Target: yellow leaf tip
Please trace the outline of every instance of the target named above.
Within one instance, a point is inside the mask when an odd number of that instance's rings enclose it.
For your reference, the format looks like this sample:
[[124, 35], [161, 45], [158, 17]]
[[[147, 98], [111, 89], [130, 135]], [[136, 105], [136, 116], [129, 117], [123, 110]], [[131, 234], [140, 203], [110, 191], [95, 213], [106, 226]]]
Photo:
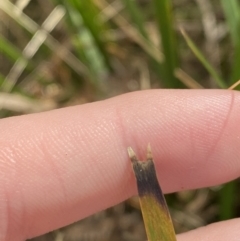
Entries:
[[147, 147], [147, 159], [152, 159], [152, 152], [150, 142]]

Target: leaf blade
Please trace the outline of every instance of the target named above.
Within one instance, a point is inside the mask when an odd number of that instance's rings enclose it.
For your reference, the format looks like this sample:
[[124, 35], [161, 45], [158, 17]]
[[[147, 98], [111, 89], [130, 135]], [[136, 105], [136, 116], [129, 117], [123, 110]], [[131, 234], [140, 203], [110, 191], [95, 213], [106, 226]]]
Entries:
[[181, 32], [188, 46], [191, 50], [193, 53], [198, 59], [209, 73], [213, 78], [220, 88], [227, 88], [227, 86], [225, 82], [220, 76], [211, 64], [203, 54], [192, 40], [188, 35], [182, 28], [181, 31]]
[[153, 160], [152, 158], [150, 146], [148, 148], [148, 156], [147, 161], [143, 162], [138, 160], [133, 150], [129, 147], [128, 150], [129, 156], [131, 160], [134, 173], [136, 178], [139, 196], [140, 203], [144, 221], [147, 235], [149, 241], [176, 241], [175, 233], [172, 222], [165, 199], [158, 181]]
[[174, 88], [181, 87], [181, 84], [174, 74], [175, 69], [179, 67], [179, 57], [177, 44], [176, 37], [174, 29], [174, 17], [173, 12], [172, 1], [164, 0], [153, 0], [152, 3], [155, 11], [155, 15], [156, 23], [158, 27], [159, 37], [161, 39], [161, 43], [163, 51], [165, 58], [163, 65], [165, 77], [164, 75], [164, 84], [166, 88]]

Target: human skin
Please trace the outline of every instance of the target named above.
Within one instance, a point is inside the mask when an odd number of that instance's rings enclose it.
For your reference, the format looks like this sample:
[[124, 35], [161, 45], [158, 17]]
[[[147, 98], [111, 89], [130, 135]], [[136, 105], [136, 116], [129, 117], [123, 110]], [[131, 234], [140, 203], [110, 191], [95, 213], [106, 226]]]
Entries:
[[[41, 113], [3, 119], [0, 122], [0, 241], [20, 241], [40, 235], [71, 223], [122, 201], [138, 193], [131, 165], [126, 148], [130, 145], [141, 159], [145, 159], [147, 143], [151, 144], [155, 164], [159, 181], [165, 193], [217, 185], [239, 177], [240, 167], [240, 93], [226, 90], [149, 90], [122, 95], [108, 100]], [[213, 224], [178, 236], [178, 241], [208, 241], [239, 240], [240, 232], [240, 219], [234, 219], [229, 221]]]

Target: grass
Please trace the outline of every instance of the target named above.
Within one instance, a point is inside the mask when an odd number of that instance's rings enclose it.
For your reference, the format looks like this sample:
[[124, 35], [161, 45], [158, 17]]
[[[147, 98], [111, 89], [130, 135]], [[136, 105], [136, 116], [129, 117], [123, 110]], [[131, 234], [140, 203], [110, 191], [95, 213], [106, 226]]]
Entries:
[[[3, 24], [0, 36], [0, 58], [2, 62], [0, 69], [0, 92], [16, 93], [20, 95], [29, 96], [36, 100], [52, 100], [54, 108], [79, 103], [84, 103], [135, 90], [144, 89], [146, 85], [156, 88], [227, 88], [240, 79], [240, 5], [238, 0], [221, 0], [219, 4], [207, 2], [213, 7], [200, 11], [200, 6], [190, 1], [184, 0], [178, 1], [154, 0], [149, 2], [133, 0], [117, 0], [113, 1], [99, 0], [80, 1], [74, 0], [57, 0], [37, 2], [31, 1], [25, 6], [20, 4], [14, 5], [8, 0], [0, 1], [1, 19]], [[234, 201], [234, 191], [238, 184], [234, 182], [220, 189], [217, 200], [213, 205], [218, 205], [220, 214], [212, 213], [212, 219], [226, 219], [234, 217], [238, 207]], [[28, 112], [0, 109], [1, 117], [9, 116]], [[214, 59], [215, 52], [211, 51], [209, 40], [213, 46], [219, 46], [218, 57]], [[211, 26], [211, 19], [216, 19], [214, 29], [205, 29], [206, 26]], [[42, 9], [40, 16], [36, 14], [35, 9]], [[212, 39], [207, 35], [213, 32]], [[211, 16], [210, 20], [205, 16]], [[24, 109], [19, 106], [20, 111]]]
[[182, 34], [188, 45], [188, 46], [192, 51], [196, 57], [203, 65], [209, 73], [214, 79], [216, 83], [217, 83], [220, 88], [227, 88], [227, 86], [225, 82], [222, 78], [216, 71], [209, 61], [207, 59], [190, 38], [184, 30], [181, 30]]
[[161, 39], [162, 47], [165, 59], [163, 66], [164, 72], [164, 82], [166, 87], [170, 88], [174, 88], [179, 87], [179, 82], [174, 75], [175, 69], [179, 67], [178, 64], [178, 49], [176, 43], [177, 43], [176, 38], [176, 34], [174, 30], [173, 19], [173, 15], [172, 2], [167, 0], [154, 0], [153, 2], [153, 6], [155, 10], [155, 17], [157, 24], [159, 35], [159, 39]]
[[149, 241], [176, 241], [176, 237], [173, 225], [171, 218], [166, 201], [159, 183], [157, 177], [153, 158], [150, 143], [147, 148], [147, 161], [139, 161], [136, 155], [131, 147], [128, 148], [128, 152], [132, 163], [132, 166], [136, 180], [138, 191], [140, 204], [147, 236]]
[[[95, 85], [97, 85], [99, 79], [110, 71], [111, 67], [109, 56], [108, 52], [106, 50], [106, 46], [107, 42], [103, 41], [101, 36], [105, 26], [99, 23], [96, 18], [99, 13], [99, 11], [94, 4], [90, 1], [82, 1], [72, 0], [67, 2], [62, 0], [58, 0], [57, 3], [61, 4], [65, 4], [66, 8], [66, 19], [68, 24], [70, 28], [69, 35], [73, 37], [72, 40], [78, 57], [84, 64], [88, 66], [89, 72], [89, 79], [94, 82]], [[89, 11], [85, 11], [86, 8]]]
[[2, 35], [0, 35], [0, 52], [10, 61], [16, 62], [20, 57], [21, 59], [21, 50], [16, 47], [7, 39]]
[[233, 46], [234, 52], [232, 64], [231, 73], [229, 77], [230, 79], [230, 83], [232, 84], [239, 80], [240, 76], [240, 70], [239, 66], [240, 60], [240, 40], [239, 42], [240, 36], [240, 5], [239, 1], [235, 0], [226, 1], [222, 0], [221, 1], [222, 7], [226, 17], [226, 21], [228, 25], [229, 29], [230, 36], [231, 42], [231, 46]]

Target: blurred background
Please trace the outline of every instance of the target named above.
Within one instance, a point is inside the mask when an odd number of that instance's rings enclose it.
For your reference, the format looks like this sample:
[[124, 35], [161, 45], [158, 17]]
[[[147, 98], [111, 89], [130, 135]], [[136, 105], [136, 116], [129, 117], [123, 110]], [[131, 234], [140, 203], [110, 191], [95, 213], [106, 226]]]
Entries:
[[[111, 0], [53, 0], [49, 1], [35, 0], [0, 0], [0, 118], [38, 112], [100, 100], [128, 92], [153, 88], [186, 88], [190, 89], [213, 88], [239, 88], [236, 83], [240, 78], [240, 2], [236, 0]], [[146, 240], [138, 199], [134, 197], [112, 208], [105, 210], [79, 222], [34, 239], [31, 241], [121, 241], [139, 241]], [[235, 181], [225, 185], [193, 191], [186, 191], [166, 196], [177, 234], [216, 221], [237, 217], [240, 213], [239, 196], [234, 193], [239, 187], [239, 182]]]

